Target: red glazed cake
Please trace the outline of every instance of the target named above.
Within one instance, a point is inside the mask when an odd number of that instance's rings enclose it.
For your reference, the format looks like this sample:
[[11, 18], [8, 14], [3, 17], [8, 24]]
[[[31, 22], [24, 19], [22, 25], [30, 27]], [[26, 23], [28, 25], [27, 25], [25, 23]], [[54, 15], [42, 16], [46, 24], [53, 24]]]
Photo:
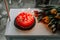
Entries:
[[35, 24], [35, 20], [32, 14], [26, 12], [22, 12], [15, 18], [14, 25], [19, 29], [24, 30], [28, 30], [33, 28]]

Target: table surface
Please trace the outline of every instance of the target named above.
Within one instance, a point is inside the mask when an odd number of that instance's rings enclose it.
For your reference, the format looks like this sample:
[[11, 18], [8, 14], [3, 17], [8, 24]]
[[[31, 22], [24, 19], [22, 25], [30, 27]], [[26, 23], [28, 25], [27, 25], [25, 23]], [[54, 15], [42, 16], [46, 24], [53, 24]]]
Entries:
[[[36, 23], [35, 27], [30, 30], [24, 31], [17, 29], [14, 25], [14, 21], [15, 17], [20, 13], [18, 12], [26, 11], [26, 9], [21, 9], [23, 8], [19, 9], [10, 9], [10, 17], [11, 21], [8, 20], [7, 23], [5, 33], [6, 36], [14, 36], [19, 35], [17, 36], [24, 35], [57, 35], [55, 34], [54, 34], [48, 31], [46, 27], [41, 23], [38, 23], [36, 17], [35, 20], [36, 18]], [[34, 9], [30, 9], [30, 11], [36, 10], [40, 10], [38, 9], [36, 9], [32, 8]], [[34, 14], [33, 12], [32, 14]]]

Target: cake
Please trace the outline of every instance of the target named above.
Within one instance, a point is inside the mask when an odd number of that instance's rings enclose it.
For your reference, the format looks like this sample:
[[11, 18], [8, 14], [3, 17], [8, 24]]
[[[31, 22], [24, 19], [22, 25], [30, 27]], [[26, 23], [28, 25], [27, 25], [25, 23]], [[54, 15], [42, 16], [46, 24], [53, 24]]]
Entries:
[[19, 13], [15, 19], [14, 23], [15, 27], [19, 28], [17, 29], [25, 30], [29, 30], [33, 28], [35, 24], [35, 19], [32, 14], [26, 12], [23, 12]]

